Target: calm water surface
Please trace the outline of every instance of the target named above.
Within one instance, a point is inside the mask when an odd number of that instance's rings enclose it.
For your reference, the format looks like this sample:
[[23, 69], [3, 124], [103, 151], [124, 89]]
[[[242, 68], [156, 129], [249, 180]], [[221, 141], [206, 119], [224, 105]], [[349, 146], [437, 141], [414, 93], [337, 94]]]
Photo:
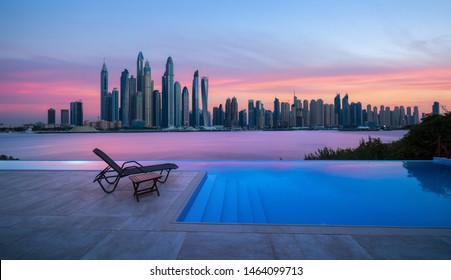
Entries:
[[0, 133], [0, 154], [11, 156], [24, 160], [99, 160], [91, 151], [96, 147], [103, 150], [116, 160], [171, 160], [213, 160], [217, 159], [238, 160], [277, 160], [281, 158], [285, 160], [297, 160], [304, 159], [304, 155], [325, 147], [338, 148], [356, 147], [361, 139], [367, 140], [369, 136], [380, 139], [384, 142], [389, 142], [400, 139], [407, 131], [346, 132], [332, 131], [244, 131], [240, 132], [173, 132], [151, 133], [126, 133], [46, 134]]

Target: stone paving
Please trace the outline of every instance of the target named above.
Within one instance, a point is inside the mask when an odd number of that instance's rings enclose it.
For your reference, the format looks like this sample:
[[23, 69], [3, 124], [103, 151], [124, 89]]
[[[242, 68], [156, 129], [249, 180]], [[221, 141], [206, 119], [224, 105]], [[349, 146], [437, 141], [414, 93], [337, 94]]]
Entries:
[[0, 256], [2, 260], [39, 259], [51, 260], [68, 259], [74, 260], [85, 259], [125, 260], [130, 259], [146, 260], [151, 259], [290, 259], [362, 260], [369, 259], [451, 259], [451, 228], [405, 228], [274, 225], [241, 225], [176, 223], [176, 219], [194, 189], [206, 175], [204, 171], [174, 171], [166, 183], [159, 185], [160, 197], [153, 193], [140, 197], [140, 203], [133, 196], [132, 182], [127, 178], [123, 178], [115, 192], [111, 194], [104, 193], [97, 184], [91, 183], [97, 171], [64, 171], [0, 170]]

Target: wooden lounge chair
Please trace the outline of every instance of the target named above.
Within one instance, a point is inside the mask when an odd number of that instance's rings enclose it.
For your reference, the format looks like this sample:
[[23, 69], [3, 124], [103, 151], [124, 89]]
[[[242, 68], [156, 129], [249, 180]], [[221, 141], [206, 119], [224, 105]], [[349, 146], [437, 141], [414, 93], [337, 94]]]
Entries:
[[[126, 177], [130, 175], [149, 172], [159, 172], [163, 176], [157, 181], [161, 183], [166, 182], [171, 170], [179, 168], [176, 164], [169, 163], [144, 166], [136, 161], [126, 161], [120, 166], [106, 154], [98, 148], [94, 148], [93, 152], [109, 165], [97, 175], [93, 181], [93, 183], [97, 181], [105, 193], [112, 193], [116, 188], [120, 179], [123, 177]], [[110, 185], [114, 185], [111, 190], [111, 187], [108, 188], [104, 186], [102, 182], [104, 180]], [[166, 171], [165, 177], [162, 172]]]

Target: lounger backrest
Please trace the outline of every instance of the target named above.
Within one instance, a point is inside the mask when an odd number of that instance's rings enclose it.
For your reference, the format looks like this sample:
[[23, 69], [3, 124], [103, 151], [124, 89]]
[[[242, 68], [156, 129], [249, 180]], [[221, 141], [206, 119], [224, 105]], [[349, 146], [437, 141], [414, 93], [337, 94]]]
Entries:
[[122, 172], [122, 170], [119, 165], [106, 154], [104, 152], [97, 148], [96, 148], [92, 151], [103, 160], [117, 172], [120, 173]]

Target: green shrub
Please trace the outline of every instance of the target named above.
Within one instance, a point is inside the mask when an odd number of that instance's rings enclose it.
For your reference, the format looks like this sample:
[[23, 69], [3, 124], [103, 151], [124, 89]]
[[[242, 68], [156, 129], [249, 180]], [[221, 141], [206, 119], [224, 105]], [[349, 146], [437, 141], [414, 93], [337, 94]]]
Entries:
[[390, 160], [430, 160], [435, 156], [438, 146], [438, 140], [440, 136], [443, 141], [447, 141], [449, 149], [451, 149], [451, 112], [444, 115], [431, 115], [425, 118], [423, 122], [411, 128], [407, 134], [399, 140], [389, 143], [382, 143], [379, 138], [374, 139], [370, 137], [368, 141], [362, 140], [357, 148], [349, 148], [343, 149], [339, 148], [335, 150], [327, 147], [319, 150], [316, 152], [305, 156], [306, 160]]

